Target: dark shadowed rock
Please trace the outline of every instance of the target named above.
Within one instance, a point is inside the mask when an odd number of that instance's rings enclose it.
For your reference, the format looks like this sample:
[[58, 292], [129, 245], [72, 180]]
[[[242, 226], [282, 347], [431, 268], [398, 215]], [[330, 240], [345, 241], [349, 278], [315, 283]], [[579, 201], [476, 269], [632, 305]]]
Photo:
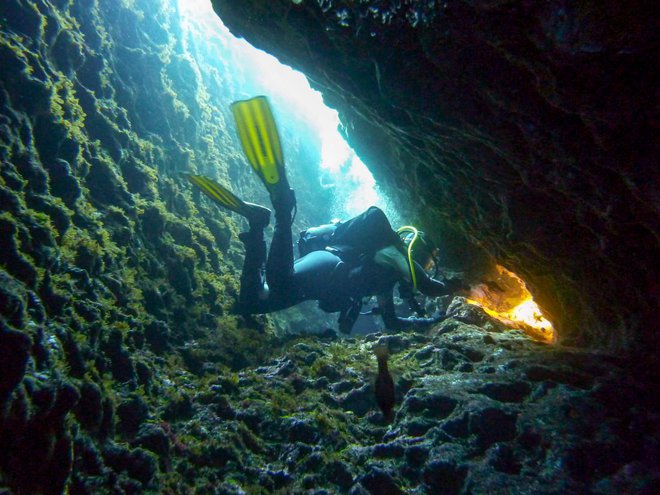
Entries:
[[324, 471], [325, 477], [343, 490], [347, 490], [352, 486], [354, 477], [350, 469], [345, 463], [338, 461], [331, 461], [325, 466]]
[[300, 442], [308, 444], [311, 444], [317, 441], [318, 436], [317, 427], [312, 422], [295, 418], [292, 418], [282, 426], [288, 433], [289, 440], [293, 442]]
[[73, 207], [81, 194], [80, 186], [77, 180], [73, 175], [70, 164], [66, 160], [60, 159], [44, 162], [49, 175], [49, 184], [51, 193], [61, 198], [68, 207]]
[[468, 436], [469, 432], [468, 424], [469, 422], [469, 415], [466, 413], [446, 421], [441, 428], [448, 434], [453, 437], [460, 438], [464, 438]]
[[401, 407], [411, 413], [420, 413], [425, 416], [440, 419], [447, 417], [453, 411], [457, 404], [457, 401], [447, 396], [441, 392], [434, 392], [424, 389], [412, 389], [406, 397]]
[[169, 437], [162, 427], [154, 424], [142, 424], [132, 444], [132, 445], [146, 449], [158, 455], [161, 459], [165, 461], [169, 460], [171, 449], [171, 443]]
[[150, 347], [157, 353], [161, 353], [169, 348], [170, 329], [164, 321], [157, 320], [148, 324], [145, 328], [145, 338]]
[[375, 467], [371, 467], [367, 473], [357, 478], [358, 483], [362, 485], [371, 495], [399, 495], [404, 493], [398, 485], [396, 481], [388, 471]]
[[124, 338], [122, 332], [117, 329], [111, 329], [104, 346], [105, 353], [109, 358], [111, 362], [111, 371], [115, 379], [122, 382], [132, 382], [135, 378], [135, 369], [130, 354], [124, 345]]
[[377, 458], [398, 458], [402, 456], [405, 450], [404, 446], [397, 442], [390, 442], [390, 443], [374, 445], [373, 450], [373, 456]]
[[427, 489], [427, 493], [431, 493], [439, 495], [458, 495], [462, 490], [464, 481], [468, 471], [467, 467], [460, 465], [453, 461], [447, 460], [436, 460], [432, 460], [424, 466], [423, 479]]
[[577, 370], [570, 370], [558, 368], [552, 368], [545, 366], [534, 365], [529, 367], [526, 371], [528, 379], [535, 382], [539, 381], [550, 380], [571, 385], [580, 388], [589, 388], [593, 383], [592, 377]]
[[480, 447], [484, 449], [495, 442], [512, 440], [516, 434], [516, 429], [517, 413], [505, 412], [499, 409], [493, 408], [487, 408], [480, 411], [470, 413], [468, 428], [470, 433], [477, 435], [477, 442]]
[[125, 472], [132, 478], [144, 484], [148, 484], [151, 481], [158, 470], [157, 462], [154, 456], [141, 448], [130, 450], [122, 446], [115, 444], [108, 444], [103, 451], [103, 457], [106, 464], [118, 472]]
[[405, 451], [405, 455], [406, 463], [411, 466], [416, 467], [420, 466], [424, 464], [428, 458], [429, 454], [429, 447], [422, 445], [415, 445], [408, 447]]
[[513, 382], [509, 383], [489, 383], [478, 389], [478, 392], [498, 401], [503, 402], [510, 402], [517, 403], [522, 401], [531, 393], [531, 386], [526, 382]]
[[372, 388], [368, 383], [359, 388], [352, 390], [344, 396], [340, 402], [343, 408], [346, 410], [354, 412], [356, 415], [361, 416], [365, 415], [375, 405]]
[[495, 470], [505, 473], [515, 475], [519, 474], [521, 470], [521, 464], [516, 458], [515, 454], [511, 446], [504, 444], [494, 444], [489, 450], [487, 454], [487, 461]]
[[75, 413], [78, 420], [82, 426], [89, 430], [95, 430], [99, 428], [103, 417], [102, 391], [94, 382], [85, 382], [80, 388], [80, 399], [75, 409]]
[[119, 419], [118, 426], [119, 431], [128, 436], [134, 436], [138, 431], [143, 422], [149, 417], [149, 408], [143, 399], [139, 395], [134, 395], [120, 403], [117, 407], [116, 413]]
[[8, 329], [0, 321], [0, 347], [3, 357], [0, 361], [0, 403], [3, 403], [9, 396], [22, 379], [25, 372], [25, 368], [29, 355], [31, 344], [30, 338], [25, 334]]

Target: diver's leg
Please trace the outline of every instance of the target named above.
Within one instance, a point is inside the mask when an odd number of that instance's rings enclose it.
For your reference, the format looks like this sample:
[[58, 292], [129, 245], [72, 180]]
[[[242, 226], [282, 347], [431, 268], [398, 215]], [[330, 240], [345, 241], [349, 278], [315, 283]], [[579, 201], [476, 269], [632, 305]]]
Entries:
[[266, 259], [266, 244], [263, 231], [270, 221], [270, 210], [260, 205], [245, 203], [248, 208], [243, 214], [249, 223], [249, 231], [239, 234], [239, 239], [244, 243], [245, 255], [242, 272], [240, 277], [241, 285], [239, 293], [238, 312], [245, 314], [263, 313], [268, 312], [268, 292], [265, 286], [264, 273], [264, 267]]
[[245, 256], [240, 281], [239, 301], [236, 309], [239, 314], [250, 314], [267, 312], [267, 302], [268, 296], [267, 289], [264, 284], [264, 267], [266, 260], [266, 245], [263, 226], [253, 228], [251, 224], [250, 231], [239, 234], [239, 239], [243, 242], [245, 250]]
[[285, 185], [277, 196], [271, 195], [275, 212], [275, 224], [272, 242], [266, 265], [266, 277], [270, 290], [281, 294], [292, 289], [293, 267], [293, 245], [291, 228], [292, 222], [292, 213], [296, 203], [294, 191]]
[[266, 244], [263, 231], [270, 221], [270, 210], [262, 206], [243, 202], [246, 206], [245, 211], [240, 213], [249, 221], [249, 231], [239, 234], [239, 239], [244, 243], [245, 255], [240, 281], [239, 299], [236, 309], [238, 313], [243, 314], [263, 313], [267, 311], [267, 291], [264, 281], [264, 266], [266, 259]]

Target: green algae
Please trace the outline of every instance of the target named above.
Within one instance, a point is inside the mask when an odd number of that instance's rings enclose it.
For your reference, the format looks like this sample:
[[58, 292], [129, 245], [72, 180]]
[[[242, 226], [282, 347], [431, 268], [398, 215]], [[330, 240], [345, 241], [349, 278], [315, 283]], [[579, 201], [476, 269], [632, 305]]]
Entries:
[[[0, 193], [7, 210], [0, 213], [3, 252], [2, 267], [23, 292], [15, 296], [16, 308], [3, 308], [3, 317], [36, 341], [27, 379], [42, 376], [44, 385], [62, 377], [83, 392], [85, 399], [57, 430], [63, 437], [73, 437], [90, 451], [74, 451], [74, 456], [90, 455], [103, 467], [106, 442], [122, 446], [123, 455], [130, 457], [133, 439], [116, 411], [132, 400], [143, 402], [149, 412], [145, 424], [158, 426], [166, 417], [181, 446], [173, 457], [172, 471], [162, 468], [153, 485], [132, 478], [125, 471], [117, 474], [122, 483], [138, 483], [140, 493], [153, 492], [157, 482], [175, 494], [192, 489], [204, 494], [206, 484], [220, 476], [214, 454], [228, 449], [229, 465], [238, 470], [245, 452], [249, 463], [266, 463], [270, 447], [260, 434], [244, 423], [233, 424], [219, 436], [208, 432], [204, 421], [195, 419], [192, 404], [198, 404], [205, 392], [217, 386], [237, 394], [229, 400], [248, 401], [271, 422], [301, 407], [312, 412], [318, 395], [305, 391], [299, 404], [292, 383], [277, 391], [245, 369], [270, 360], [282, 346], [269, 317], [240, 317], [231, 313], [238, 293], [242, 247], [235, 237], [239, 230], [236, 220], [190, 190], [180, 172], [202, 172], [229, 183], [230, 167], [243, 159], [227, 131], [226, 115], [207, 88], [211, 76], [216, 87], [226, 84], [169, 38], [150, 47], [132, 47], [127, 52], [122, 29], [143, 29], [142, 23], [168, 23], [173, 13], [160, 8], [152, 18], [131, 10], [133, 3], [125, 2], [107, 11], [98, 0], [83, 10], [73, 1], [53, 5], [27, 1], [19, 7], [29, 12], [28, 34], [3, 32], [0, 38], [0, 58], [16, 69], [2, 75], [10, 99], [3, 99], [9, 121], [0, 134]], [[338, 430], [331, 410], [323, 406], [312, 421], [325, 431]], [[78, 457], [70, 475], [77, 484], [93, 483]], [[139, 84], [145, 59], [156, 64], [144, 74], [158, 88], [147, 95]], [[186, 478], [173, 468], [201, 465], [205, 475]], [[259, 390], [240, 398], [246, 377], [257, 380]], [[252, 479], [235, 480], [256, 493], [267, 491]], [[120, 60], [118, 54], [130, 52], [131, 60]], [[24, 385], [12, 400], [26, 396]], [[125, 25], [112, 24], [119, 15]], [[208, 401], [215, 400], [216, 393], [208, 392]], [[97, 476], [112, 485], [107, 474]]]

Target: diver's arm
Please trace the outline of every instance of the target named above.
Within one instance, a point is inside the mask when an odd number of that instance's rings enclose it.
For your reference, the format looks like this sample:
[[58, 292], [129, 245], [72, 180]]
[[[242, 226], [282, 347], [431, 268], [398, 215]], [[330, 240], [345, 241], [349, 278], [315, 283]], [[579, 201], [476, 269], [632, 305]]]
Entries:
[[389, 294], [382, 294], [377, 297], [379, 310], [386, 328], [389, 330], [397, 330], [408, 327], [423, 328], [434, 324], [443, 320], [446, 316], [443, 314], [427, 318], [416, 317], [412, 316], [408, 317], [398, 317], [395, 312], [393, 299], [391, 291]]
[[414, 262], [415, 273], [417, 285], [417, 289], [424, 295], [432, 297], [437, 297], [448, 294], [450, 291], [444, 283], [428, 276], [424, 269], [416, 262]]
[[470, 288], [460, 279], [456, 278], [452, 279], [448, 279], [442, 282], [429, 276], [417, 262], [414, 262], [416, 279], [417, 281], [417, 289], [424, 295], [432, 297], [437, 297], [454, 293], [461, 290], [469, 290]]

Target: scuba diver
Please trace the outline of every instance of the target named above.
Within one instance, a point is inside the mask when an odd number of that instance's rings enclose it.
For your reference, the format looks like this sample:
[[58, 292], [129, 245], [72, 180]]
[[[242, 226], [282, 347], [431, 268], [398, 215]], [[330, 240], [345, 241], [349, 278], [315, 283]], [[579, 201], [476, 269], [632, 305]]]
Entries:
[[397, 317], [394, 306], [392, 289], [399, 283], [399, 292], [408, 293], [412, 309], [423, 313], [414, 300], [414, 290], [435, 297], [450, 293], [463, 286], [455, 283], [446, 284], [427, 275], [423, 267], [432, 258], [433, 250], [422, 234], [412, 227], [404, 227], [396, 232], [381, 209], [372, 207], [348, 221], [309, 229], [301, 233], [298, 243], [300, 257], [294, 261], [292, 231], [296, 197], [286, 178], [282, 151], [276, 125], [266, 97], [260, 96], [247, 100], [234, 102], [231, 107], [236, 122], [239, 138], [248, 161], [269, 192], [275, 216], [274, 232], [268, 254], [263, 230], [270, 222], [271, 210], [263, 206], [243, 201], [226, 188], [210, 178], [199, 175], [188, 175], [189, 181], [217, 204], [246, 218], [250, 229], [238, 235], [245, 248], [245, 257], [240, 281], [241, 285], [236, 309], [239, 314], [263, 314], [287, 308], [308, 300], [317, 300], [321, 309], [327, 312], [339, 312], [339, 330], [344, 333], [350, 332], [361, 310], [363, 298], [377, 295], [378, 306], [367, 314], [380, 314], [387, 330], [397, 330], [406, 326], [425, 327], [446, 318], [444, 314], [431, 317]]

